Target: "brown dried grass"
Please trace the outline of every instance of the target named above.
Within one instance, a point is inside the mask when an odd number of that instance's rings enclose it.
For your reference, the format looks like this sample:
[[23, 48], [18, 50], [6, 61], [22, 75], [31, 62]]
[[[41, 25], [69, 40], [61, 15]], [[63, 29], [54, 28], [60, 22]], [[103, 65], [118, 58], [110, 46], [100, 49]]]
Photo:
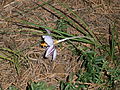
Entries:
[[[78, 56], [74, 56], [70, 50], [68, 48], [69, 45], [67, 45], [64, 43], [62, 43], [63, 48], [62, 49], [58, 47], [58, 55], [56, 60], [52, 62], [50, 60], [41, 58], [43, 57], [44, 49], [42, 49], [36, 45], [33, 46], [29, 49], [24, 50], [21, 54], [22, 55], [26, 57], [27, 57], [28, 63], [26, 63], [23, 61], [21, 66], [19, 75], [16, 73], [14, 65], [9, 62], [10, 61], [2, 60], [0, 63], [0, 83], [2, 87], [6, 90], [11, 84], [15, 84], [14, 85], [22, 90], [25, 90], [25, 88], [30, 80], [37, 82], [40, 81], [46, 81], [48, 84], [57, 86], [58, 90], [59, 88], [59, 81], [61, 80], [65, 80], [67, 76], [68, 76], [70, 72], [77, 72], [80, 68], [82, 62], [78, 62], [75, 60], [79, 57]], [[42, 21], [39, 17], [41, 17], [45, 18], [45, 22], [43, 22], [43, 25], [46, 25], [46, 22], [57, 20], [57, 18], [52, 15], [48, 12], [46, 11], [42, 8], [38, 8], [34, 10], [28, 11], [24, 12], [26, 13], [19, 14], [17, 13], [24, 10], [29, 9], [36, 6], [35, 4], [30, 1], [32, 0], [2, 0], [0, 3], [1, 4], [0, 9], [0, 32], [12, 32], [10, 34], [1, 34], [0, 37], [0, 46], [2, 47], [9, 48], [15, 51], [16, 50], [21, 50], [29, 47], [39, 41], [40, 37], [43, 33], [41, 32], [37, 32], [37, 35], [34, 36], [29, 29], [14, 25], [13, 22], [18, 22], [22, 20], [26, 20], [30, 22], [35, 22], [33, 23], [40, 24], [38, 23]], [[67, 0], [59, 0], [61, 1], [68, 4], [73, 10], [76, 13], [87, 23], [90, 28], [94, 32], [101, 42], [108, 42], [108, 36], [109, 36], [108, 32], [109, 24], [116, 22], [116, 25], [119, 31], [120, 25], [120, 16], [119, 14], [120, 10], [119, 6], [120, 4], [119, 0]], [[68, 11], [57, 4], [57, 0], [53, 0], [51, 4], [65, 12], [67, 12]], [[73, 30], [75, 29], [68, 28], [67, 31], [68, 33], [75, 34], [79, 32], [75, 31]], [[55, 24], [53, 23], [48, 23], [47, 26], [49, 27], [56, 28]], [[22, 34], [19, 32], [27, 32], [27, 34]], [[13, 31], [15, 33], [11, 34]], [[39, 4], [42, 2], [38, 2]], [[67, 14], [71, 15], [70, 13]], [[35, 32], [34, 29], [33, 32]]]

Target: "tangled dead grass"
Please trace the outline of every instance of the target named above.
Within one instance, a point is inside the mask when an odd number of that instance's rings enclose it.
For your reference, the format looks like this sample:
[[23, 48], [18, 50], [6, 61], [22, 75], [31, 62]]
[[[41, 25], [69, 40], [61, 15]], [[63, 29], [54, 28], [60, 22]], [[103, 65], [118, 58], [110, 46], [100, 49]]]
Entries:
[[[76, 72], [80, 69], [82, 62], [78, 62], [76, 61], [78, 57], [71, 52], [68, 47], [70, 46], [65, 43], [62, 43], [63, 48], [59, 47], [57, 47], [58, 55], [56, 60], [51, 62], [51, 61], [42, 57], [44, 53], [44, 49], [38, 46], [37, 42], [39, 42], [41, 34], [43, 36], [43, 32], [35, 30], [31, 28], [24, 27], [15, 24], [20, 22], [18, 21], [25, 20], [39, 24], [42, 20], [40, 19], [44, 18], [43, 23], [40, 24], [44, 26], [47, 24], [48, 27], [56, 28], [55, 24], [54, 23], [57, 19], [56, 17], [51, 14], [46, 10], [44, 10], [44, 8], [38, 8], [32, 10], [28, 10], [31, 8], [36, 7], [36, 4], [32, 1], [38, 2], [36, 3], [41, 4], [41, 2], [36, 0], [30, 1], [32, 0], [1, 0], [0, 3], [1, 4], [0, 8], [0, 34], [1, 32], [0, 39], [0, 47], [7, 48], [8, 48], [14, 51], [21, 51], [19, 60], [21, 60], [21, 64], [19, 70], [19, 74], [17, 74], [15, 68], [13, 64], [6, 60], [0, 59], [0, 83], [2, 87], [6, 90], [11, 84], [15, 84], [14, 85], [22, 90], [24, 90], [27, 85], [28, 81], [33, 81], [37, 82], [43, 80], [41, 81], [46, 81], [46, 82], [51, 85], [55, 85], [59, 90], [59, 81], [61, 80], [65, 80], [67, 76], [68, 76], [70, 72]], [[120, 29], [120, 17], [119, 13], [120, 9], [119, 7], [120, 3], [119, 0], [84, 0], [59, 0], [66, 3], [67, 3], [73, 11], [79, 15], [88, 25], [93, 31], [102, 43], [103, 42], [108, 42], [108, 36], [109, 36], [108, 32], [109, 24], [116, 22], [116, 26]], [[61, 10], [62, 10], [70, 15], [71, 15], [71, 13], [57, 4], [57, 0], [54, 0], [50, 3], [53, 5]], [[67, 32], [73, 34], [78, 34], [80, 33], [71, 28], [67, 28]], [[6, 53], [5, 56], [10, 56], [6, 52], [2, 51], [1, 50], [0, 55], [3, 55], [3, 53]], [[49, 10], [47, 6], [44, 7]], [[52, 21], [51, 23], [46, 23], [49, 22]]]

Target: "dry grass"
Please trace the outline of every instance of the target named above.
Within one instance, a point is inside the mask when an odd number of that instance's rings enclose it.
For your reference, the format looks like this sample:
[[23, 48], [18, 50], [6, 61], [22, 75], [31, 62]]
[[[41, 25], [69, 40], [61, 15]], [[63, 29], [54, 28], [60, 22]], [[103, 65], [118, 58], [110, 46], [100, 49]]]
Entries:
[[[6, 90], [11, 84], [15, 84], [14, 85], [22, 90], [25, 90], [25, 86], [26, 87], [28, 82], [32, 80], [37, 82], [42, 80], [47, 82], [48, 84], [57, 86], [58, 90], [59, 88], [59, 81], [61, 80], [65, 80], [67, 76], [68, 76], [70, 72], [77, 72], [82, 62], [77, 62], [78, 56], [73, 54], [69, 49], [69, 44], [65, 43], [62, 43], [63, 48], [61, 47], [57, 47], [58, 55], [56, 60], [51, 62], [49, 59], [45, 59], [42, 57], [44, 53], [44, 49], [40, 47], [39, 47], [37, 43], [41, 40], [40, 36], [44, 33], [41, 31], [34, 30], [35, 28], [31, 29], [29, 28], [16, 25], [16, 23], [18, 23], [22, 20], [26, 20], [30, 22], [35, 22], [33, 23], [39, 24], [39, 23], [44, 26], [53, 27], [51, 28], [56, 28], [56, 26], [53, 22], [57, 20], [58, 19], [43, 8], [37, 8], [32, 10], [28, 10], [34, 7], [37, 7], [35, 3], [31, 2], [31, 0], [0, 0], [0, 47], [8, 48], [14, 51], [22, 51], [19, 53], [20, 57], [19, 59], [21, 62], [19, 73], [18, 75], [13, 64], [6, 60], [0, 59], [0, 83], [2, 87]], [[112, 22], [116, 22], [115, 24], [120, 34], [120, 29], [119, 31], [120, 25], [120, 4], [119, 0], [60, 0], [61, 1], [67, 3], [72, 10], [76, 13], [84, 20], [99, 39], [100, 41], [104, 43], [108, 42], [109, 32], [108, 34], [109, 24], [114, 23]], [[52, 0], [51, 4], [69, 14], [69, 15], [74, 16], [62, 7], [57, 3], [59, 0]], [[67, 28], [66, 32], [70, 33], [71, 34], [81, 34], [77, 31], [76, 31], [72, 28]], [[8, 54], [4, 56], [7, 56], [11, 54], [4, 51], [0, 51], [0, 55], [4, 55], [2, 54], [4, 53]], [[33, 1], [35, 1], [40, 4], [41, 4], [41, 2], [36, 0]], [[47, 8], [49, 7], [45, 6], [43, 7]], [[41, 19], [44, 18], [44, 20]], [[28, 58], [23, 58], [26, 57]]]

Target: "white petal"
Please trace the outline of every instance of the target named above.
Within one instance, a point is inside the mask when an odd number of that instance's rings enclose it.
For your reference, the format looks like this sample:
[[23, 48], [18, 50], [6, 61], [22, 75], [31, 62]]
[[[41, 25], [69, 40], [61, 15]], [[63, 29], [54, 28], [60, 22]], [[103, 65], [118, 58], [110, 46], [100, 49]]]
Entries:
[[51, 45], [51, 46], [47, 48], [45, 55], [45, 57], [48, 57], [53, 55], [55, 49], [54, 45]]
[[53, 53], [52, 58], [54, 61], [56, 58], [56, 54], [57, 56], [56, 48]]
[[51, 33], [50, 30], [46, 29], [45, 29], [49, 35]]
[[45, 42], [50, 46], [54, 44], [53, 40], [51, 36], [41, 36], [43, 37]]
[[70, 37], [59, 40], [58, 40], [57, 44], [58, 43], [71, 39], [80, 38], [83, 36], [79, 37], [81, 36], [73, 36], [75, 37]]

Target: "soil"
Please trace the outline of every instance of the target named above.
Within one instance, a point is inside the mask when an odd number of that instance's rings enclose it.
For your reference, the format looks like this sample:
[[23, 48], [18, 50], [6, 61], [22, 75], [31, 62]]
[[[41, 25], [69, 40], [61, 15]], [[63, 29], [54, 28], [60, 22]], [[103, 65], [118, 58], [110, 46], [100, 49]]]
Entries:
[[[14, 85], [21, 90], [25, 90], [28, 83], [30, 81], [36, 82], [41, 81], [46, 81], [49, 85], [53, 85], [57, 87], [58, 90], [59, 90], [59, 82], [62, 80], [66, 80], [66, 77], [72, 72], [76, 72], [80, 69], [82, 61], [77, 62], [79, 61], [76, 60], [80, 57], [74, 53], [70, 49], [71, 45], [66, 42], [61, 43], [60, 45], [56, 46], [57, 52], [57, 56], [55, 61], [51, 61], [50, 59], [44, 59], [43, 57], [45, 49], [40, 47], [39, 45], [39, 41], [42, 41], [40, 37], [44, 34], [40, 28], [36, 27], [37, 26], [32, 27], [32, 25], [21, 24], [21, 21], [27, 21], [31, 22], [56, 29], [56, 23], [55, 23], [58, 19], [57, 17], [49, 12], [50, 11], [54, 13], [55, 11], [51, 10], [46, 4], [42, 7], [37, 7], [38, 5], [36, 4], [42, 4], [41, 0], [0, 0], [0, 47], [6, 49], [8, 49], [6, 50], [0, 50], [0, 55], [9, 59], [14, 60], [14, 62], [12, 62], [3, 58], [0, 59], [0, 84], [3, 89], [4, 90], [6, 90], [10, 85]], [[109, 36], [109, 25], [113, 25], [114, 23], [112, 22], [115, 22], [116, 29], [119, 33], [118, 36], [120, 36], [120, 1], [118, 0], [51, 0], [50, 4], [70, 15], [73, 17], [75, 16], [66, 9], [59, 5], [59, 2], [65, 3], [79, 16], [83, 19], [99, 40], [103, 43], [110, 43], [108, 42]], [[68, 28], [64, 30], [68, 33], [75, 35], [80, 35], [82, 34], [74, 29], [75, 28], [68, 27]], [[80, 43], [80, 45], [86, 46], [90, 47], [90, 45]], [[16, 70], [15, 66], [18, 61], [20, 63], [18, 64], [17, 65], [18, 69]], [[19, 56], [14, 56], [13, 53], [17, 53], [18, 55]], [[79, 43], [73, 42], [74, 46], [75, 45]], [[9, 52], [8, 51], [8, 50], [13, 50]], [[48, 0], [43, 0], [46, 1]]]

